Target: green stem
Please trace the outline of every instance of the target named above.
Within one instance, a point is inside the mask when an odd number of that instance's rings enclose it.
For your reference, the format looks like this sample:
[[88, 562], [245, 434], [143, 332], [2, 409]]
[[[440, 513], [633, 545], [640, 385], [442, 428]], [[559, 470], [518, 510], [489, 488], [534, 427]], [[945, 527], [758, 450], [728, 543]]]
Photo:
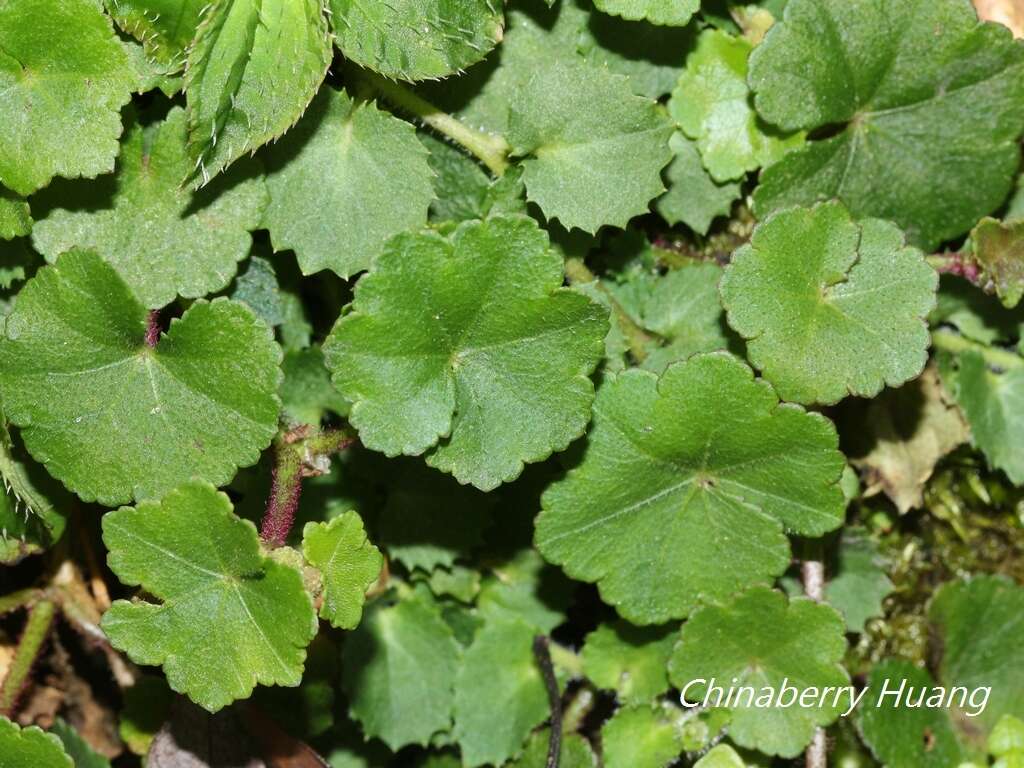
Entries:
[[459, 144], [475, 156], [496, 176], [502, 176], [509, 167], [508, 156], [511, 149], [503, 137], [472, 128], [454, 117], [442, 111], [402, 85], [371, 72], [353, 69], [357, 83], [369, 87], [395, 106], [411, 114], [438, 132]]
[[596, 282], [597, 289], [606, 297], [614, 313], [628, 345], [631, 355], [638, 364], [644, 362], [648, 355], [647, 347], [652, 343], [654, 337], [637, 324], [609, 289], [599, 281], [580, 258], [572, 257], [565, 260], [565, 272], [570, 284], [582, 284]]
[[1004, 370], [1010, 370], [1024, 367], [1024, 357], [1011, 351], [986, 345], [969, 340], [962, 336], [953, 332], [944, 330], [936, 330], [931, 333], [933, 347], [956, 354], [971, 350], [978, 351], [988, 365]]
[[31, 604], [43, 596], [39, 589], [32, 588], [28, 588], [11, 593], [6, 595], [0, 596], [0, 615], [6, 614], [27, 606]]
[[0, 689], [0, 715], [7, 716], [11, 715], [33, 667], [42, 649], [55, 617], [55, 605], [52, 601], [44, 600], [37, 603], [30, 612], [23, 632], [7, 675]]

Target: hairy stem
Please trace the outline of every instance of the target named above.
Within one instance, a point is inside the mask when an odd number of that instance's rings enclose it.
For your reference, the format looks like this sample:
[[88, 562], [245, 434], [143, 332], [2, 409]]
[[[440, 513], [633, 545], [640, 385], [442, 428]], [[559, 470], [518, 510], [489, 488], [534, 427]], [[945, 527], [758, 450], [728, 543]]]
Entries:
[[146, 321], [145, 344], [150, 348], [155, 348], [159, 340], [161, 333], [160, 310], [150, 310], [147, 314]]
[[1011, 370], [1024, 367], [1024, 357], [1014, 352], [996, 347], [989, 346], [972, 341], [954, 332], [943, 330], [936, 330], [931, 333], [932, 343], [935, 348], [957, 354], [970, 350], [978, 351], [988, 365], [1003, 370]]
[[[820, 541], [807, 542], [807, 548], [805, 557], [801, 564], [801, 574], [804, 590], [807, 597], [816, 602], [824, 601], [825, 573], [822, 549]], [[806, 768], [827, 768], [827, 744], [825, 730], [819, 726], [815, 731], [811, 742], [805, 751]]]
[[927, 262], [938, 272], [942, 274], [952, 274], [962, 277], [975, 285], [980, 286], [981, 280], [981, 270], [970, 254], [959, 252], [950, 252], [931, 255], [926, 257]]
[[42, 597], [42, 592], [34, 588], [28, 588], [0, 596], [0, 616], [30, 605]]
[[581, 284], [596, 282], [597, 288], [607, 299], [610, 304], [625, 338], [631, 355], [638, 364], [643, 362], [648, 357], [647, 346], [654, 340], [653, 336], [638, 325], [606, 286], [600, 282], [580, 258], [572, 257], [565, 260], [565, 271], [570, 284]]
[[503, 137], [472, 128], [456, 118], [439, 109], [401, 84], [365, 70], [359, 70], [357, 80], [360, 85], [367, 84], [374, 91], [395, 106], [411, 114], [427, 125], [460, 145], [475, 156], [496, 176], [502, 176], [509, 167], [508, 156], [511, 149]]
[[7, 675], [0, 689], [0, 715], [9, 716], [13, 714], [15, 707], [41, 651], [51, 628], [56, 612], [54, 603], [48, 600], [40, 600], [31, 610]]
[[551, 657], [549, 639], [541, 634], [534, 638], [533, 650], [542, 674], [547, 691], [551, 712], [550, 734], [546, 764], [546, 768], [559, 768], [562, 733], [562, 717], [561, 696]]
[[326, 469], [318, 465], [318, 461], [344, 449], [355, 441], [355, 436], [347, 430], [336, 429], [320, 431], [310, 434], [309, 428], [301, 427], [295, 430], [279, 435], [274, 444], [275, 462], [272, 472], [271, 490], [260, 532], [261, 538], [271, 547], [279, 547], [285, 544], [293, 526], [301, 495], [303, 478], [324, 473]]

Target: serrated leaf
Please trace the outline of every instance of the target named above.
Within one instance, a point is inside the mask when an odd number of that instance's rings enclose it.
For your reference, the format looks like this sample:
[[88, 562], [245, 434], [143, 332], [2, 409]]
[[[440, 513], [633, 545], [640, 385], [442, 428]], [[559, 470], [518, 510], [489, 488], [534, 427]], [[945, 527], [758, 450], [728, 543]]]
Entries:
[[843, 615], [846, 621], [847, 630], [851, 632], [862, 632], [868, 619], [883, 615], [883, 601], [894, 589], [894, 585], [887, 575], [884, 561], [880, 558], [877, 546], [859, 530], [848, 528], [844, 533], [839, 547], [837, 569], [825, 586], [826, 600]]
[[648, 703], [669, 689], [666, 666], [676, 640], [676, 634], [672, 627], [635, 627], [622, 620], [609, 624], [603, 624], [587, 636], [582, 651], [583, 672], [597, 687], [615, 691], [618, 698], [626, 704]]
[[0, 240], [9, 240], [16, 237], [20, 237], [30, 234], [33, 222], [28, 202], [0, 185]]
[[97, 188], [56, 184], [41, 196], [50, 211], [41, 210], [33, 234], [33, 244], [52, 264], [60, 254], [77, 247], [95, 250], [115, 268], [141, 302], [152, 309], [166, 306], [178, 295], [196, 299], [226, 287], [234, 276], [239, 262], [248, 255], [252, 242], [250, 232], [258, 227], [268, 199], [258, 164], [253, 161], [242, 163], [202, 192], [192, 193], [180, 183], [191, 168], [186, 149], [186, 117], [183, 109], [173, 108], [164, 122], [144, 127], [136, 123], [129, 128], [109, 196], [96, 197]]
[[27, 458], [20, 443], [15, 443], [5, 425], [0, 430], [0, 526], [0, 564], [12, 564], [24, 557], [44, 551], [59, 541], [66, 527], [66, 518], [71, 499], [67, 492], [38, 465]]
[[502, 39], [504, 19], [501, 2], [494, 0], [462, 0], [454, 4], [446, 0], [393, 0], [389, 2], [364, 3], [359, 0], [329, 0], [336, 45], [348, 59], [388, 77], [410, 81], [443, 77], [453, 74], [483, 59]]
[[668, 190], [654, 202], [654, 207], [671, 226], [682, 222], [699, 234], [706, 234], [712, 222], [716, 217], [728, 215], [734, 202], [740, 197], [740, 183], [736, 182], [716, 183], [704, 167], [695, 143], [680, 132], [675, 132], [670, 139], [669, 145], [674, 157], [663, 174]]
[[[896, 706], [893, 696], [887, 696], [884, 700], [866, 701], [859, 708], [859, 729], [864, 740], [876, 757], [890, 768], [945, 768], [960, 765], [964, 755], [953, 730], [949, 710], [942, 708]], [[867, 682], [869, 692], [874, 691], [876, 695], [886, 686], [889, 691], [897, 690], [902, 682], [919, 693], [923, 687], [930, 690], [936, 685], [929, 673], [908, 661], [891, 659], [874, 666]]]
[[507, 137], [515, 155], [523, 157], [524, 180], [529, 199], [538, 204], [548, 219], [556, 219], [567, 228], [577, 227], [593, 234], [603, 225], [624, 227], [631, 217], [647, 212], [650, 201], [665, 191], [659, 174], [672, 158], [667, 142], [672, 131], [671, 123], [655, 103], [632, 93], [627, 79], [596, 67], [566, 59], [533, 73], [510, 106]]
[[93, 252], [77, 251], [63, 255], [54, 266], [45, 267], [23, 288], [0, 341], [0, 384], [9, 421], [19, 427], [28, 452], [82, 499], [112, 506], [133, 499], [156, 498], [194, 476], [222, 485], [230, 480], [238, 466], [254, 464], [277, 430], [280, 350], [263, 324], [243, 305], [223, 299], [195, 302], [152, 349], [146, 343], [146, 309], [136, 301], [116, 272]]
[[579, 52], [588, 62], [608, 68], [613, 73], [626, 76], [634, 93], [648, 98], [657, 99], [669, 93], [675, 86], [682, 67], [682, 54], [692, 46], [694, 35], [691, 27], [683, 28], [657, 25], [644, 21], [628, 21], [600, 13], [592, 13], [577, 43]]
[[229, 498], [208, 484], [189, 482], [166, 495], [160, 502], [147, 502], [108, 513], [102, 521], [109, 566], [123, 583], [141, 588], [156, 601], [116, 601], [103, 617], [102, 627], [112, 645], [140, 664], [161, 665], [171, 687], [212, 713], [234, 701], [250, 696], [256, 684], [297, 686], [301, 680], [306, 648], [318, 630], [315, 613], [299, 572], [264, 556], [254, 524], [234, 516]]
[[928, 367], [918, 379], [897, 389], [886, 391], [868, 404], [862, 415], [864, 428], [858, 430], [866, 443], [867, 452], [854, 458], [852, 463], [862, 471], [868, 496], [883, 490], [902, 514], [924, 504], [923, 490], [937, 463], [950, 452], [970, 439], [970, 432], [962, 414], [950, 395], [944, 390], [936, 368]]
[[992, 467], [1003, 470], [1014, 484], [1024, 484], [1024, 365], [1001, 373], [990, 371], [980, 352], [970, 350], [959, 356], [959, 372], [956, 379], [956, 397], [970, 425], [973, 441], [983, 452]]
[[782, 399], [804, 403], [834, 403], [849, 395], [873, 397], [885, 386], [897, 386], [919, 375], [924, 367], [930, 342], [925, 317], [934, 306], [938, 277], [917, 249], [905, 246], [901, 232], [892, 223], [871, 219], [855, 223], [840, 203], [830, 202], [809, 209], [799, 208], [777, 213], [758, 225], [749, 244], [736, 251], [719, 287], [730, 326], [746, 339], [749, 359], [777, 389]]
[[756, 116], [747, 84], [747, 59], [754, 46], [747, 40], [718, 30], [708, 29], [699, 36], [696, 47], [687, 57], [686, 66], [668, 103], [669, 112], [687, 136], [695, 140], [705, 166], [714, 180], [719, 183], [743, 178], [747, 172], [774, 163], [788, 150], [801, 145], [805, 139], [800, 131], [789, 136], [774, 133]]
[[4, 716], [0, 716], [0, 755], [3, 755], [3, 768], [74, 768], [74, 764], [63, 748], [60, 739], [55, 735], [46, 733], [36, 726], [20, 727]]
[[[49, 731], [60, 739], [68, 755], [72, 760], [75, 768], [110, 768], [110, 760], [96, 752], [82, 737], [78, 732], [62, 719], [58, 718]], [[51, 768], [48, 763], [45, 768]]]
[[943, 241], [964, 233], [981, 217], [999, 206], [1010, 192], [1021, 155], [1016, 142], [1024, 127], [1024, 49], [1003, 26], [979, 23], [968, 2], [941, 0], [923, 4], [913, 0], [851, 5], [843, 0], [791, 0], [782, 21], [775, 24], [751, 56], [749, 77], [760, 116], [786, 130], [811, 130], [825, 126], [838, 126], [838, 133], [807, 144], [764, 172], [753, 201], [761, 215], [786, 206], [810, 204], [821, 199], [839, 198], [857, 218], [878, 217], [896, 221], [914, 245], [930, 250]]
[[562, 288], [562, 261], [548, 246], [547, 235], [526, 217], [496, 217], [483, 222], [464, 222], [449, 239], [435, 233], [405, 234], [395, 237], [356, 287], [351, 311], [340, 319], [324, 345], [325, 358], [340, 392], [353, 403], [349, 418], [366, 446], [390, 455], [427, 453], [427, 463], [485, 491], [518, 477], [524, 464], [545, 458], [580, 435], [588, 422], [593, 386], [588, 377], [601, 357], [606, 321], [602, 309], [574, 291]]
[[530, 731], [548, 717], [549, 705], [545, 686], [532, 650], [535, 629], [521, 620], [500, 620], [487, 622], [464, 653], [455, 682], [454, 735], [461, 749], [463, 763], [470, 767], [492, 764], [499, 765], [520, 753]]
[[323, 602], [319, 611], [320, 616], [336, 628], [352, 629], [359, 623], [366, 591], [378, 579], [383, 563], [383, 555], [368, 539], [361, 519], [355, 511], [348, 511], [326, 523], [307, 523], [303, 531], [302, 551], [307, 561], [321, 572], [323, 583]]
[[195, 36], [203, 11], [210, 6], [207, 0], [106, 0], [106, 5], [111, 16], [120, 28], [143, 44], [146, 55], [165, 67], [169, 74], [184, 68], [188, 48]]
[[454, 680], [459, 663], [459, 650], [451, 631], [435, 609], [411, 597], [390, 606], [378, 601], [369, 606], [361, 623], [347, 639], [343, 651], [342, 685], [350, 701], [352, 716], [361, 723], [366, 735], [379, 738], [395, 751], [408, 743], [426, 745], [435, 732], [448, 730], [451, 724]]
[[1004, 306], [1008, 308], [1016, 307], [1024, 294], [1024, 221], [1011, 222], [1006, 224], [990, 218], [985, 218], [975, 226], [971, 234], [974, 258], [981, 267], [984, 278], [991, 281]]
[[683, 750], [681, 735], [676, 725], [664, 712], [650, 706], [633, 706], [619, 709], [601, 728], [602, 754], [606, 768], [664, 768], [674, 762]]
[[387, 496], [380, 518], [380, 540], [390, 557], [400, 562], [410, 570], [418, 569], [429, 572], [438, 567], [452, 567], [457, 559], [467, 559], [481, 543], [483, 530], [495, 502], [492, 498], [418, 463], [407, 462], [396, 467], [389, 483]]
[[103, 13], [99, 0], [18, 0], [0, 5], [0, 184], [25, 197], [50, 182], [54, 176], [93, 177], [112, 170], [121, 132], [120, 110], [130, 99], [135, 77], [109, 19]]
[[[928, 617], [939, 633], [942, 656], [937, 675], [946, 686], [964, 686], [972, 693], [966, 711], [970, 716], [970, 726], [964, 725], [962, 729], [972, 740], [983, 741], [982, 736], [992, 730], [1003, 715], [1024, 712], [1024, 639], [1018, 626], [1024, 613], [1024, 588], [1005, 577], [985, 575], [948, 583], [939, 590], [929, 607]], [[974, 697], [973, 691], [986, 686], [991, 689], [983, 706]]]
[[771, 387], [737, 359], [725, 353], [709, 353], [670, 366], [660, 379], [639, 369], [604, 379], [594, 406], [594, 421], [581, 462], [546, 490], [536, 525], [535, 543], [542, 554], [577, 579], [598, 583], [602, 598], [633, 623], [653, 623], [688, 615], [702, 602], [725, 598], [749, 584], [764, 583], [785, 570], [791, 557], [783, 528], [814, 537], [840, 525], [845, 504], [837, 484], [844, 464], [832, 423], [797, 406], [781, 405]]
[[269, 151], [267, 184], [272, 198], [264, 219], [276, 251], [294, 250], [304, 275], [330, 268], [344, 279], [369, 267], [389, 238], [404, 231], [420, 229], [426, 222], [428, 208], [433, 197], [427, 150], [420, 144], [411, 125], [378, 108], [374, 103], [354, 100], [347, 93], [327, 87], [320, 92], [299, 124]]
[[686, 25], [699, 8], [699, 0], [594, 0], [595, 5], [600, 11], [630, 20], [645, 20], [655, 24], [678, 26]]
[[237, 159], [285, 133], [302, 115], [326, 75], [332, 52], [322, 0], [214, 0], [206, 10], [188, 54], [185, 87], [188, 106], [189, 154], [194, 165], [193, 177], [203, 185]]
[[[844, 621], [834, 609], [802, 598], [789, 601], [783, 593], [757, 586], [723, 606], [709, 606], [697, 611], [683, 626], [679, 642], [669, 664], [669, 677], [690, 701], [702, 700], [712, 677], [726, 685], [754, 687], [756, 696], [763, 696], [766, 687], [778, 694], [784, 682], [802, 692], [808, 688], [841, 687], [850, 685], [847, 673], [841, 664], [846, 648]], [[731, 704], [730, 737], [737, 745], [788, 758], [796, 757], [810, 741], [816, 727], [828, 725], [850, 706], [849, 690], [843, 696], [825, 696], [808, 706], [755, 706], [755, 699], [737, 697]], [[705, 682], [690, 684], [702, 678]]]

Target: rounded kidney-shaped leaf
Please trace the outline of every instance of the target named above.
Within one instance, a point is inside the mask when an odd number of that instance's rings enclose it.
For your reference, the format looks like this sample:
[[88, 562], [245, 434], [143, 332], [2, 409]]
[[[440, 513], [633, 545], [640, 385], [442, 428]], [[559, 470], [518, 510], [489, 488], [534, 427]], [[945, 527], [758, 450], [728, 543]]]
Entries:
[[790, 554], [784, 529], [815, 537], [840, 525], [845, 504], [837, 483], [844, 464], [833, 425], [824, 418], [793, 405], [781, 405], [769, 384], [755, 379], [747, 366], [727, 353], [709, 353], [670, 366], [660, 379], [645, 371], [632, 370], [604, 381], [594, 404], [594, 422], [581, 463], [547, 489], [536, 525], [536, 544], [546, 558], [563, 566], [572, 577], [598, 583], [603, 598], [634, 623], [652, 623], [687, 615], [703, 601], [722, 599], [749, 585], [766, 582], [789, 566]]

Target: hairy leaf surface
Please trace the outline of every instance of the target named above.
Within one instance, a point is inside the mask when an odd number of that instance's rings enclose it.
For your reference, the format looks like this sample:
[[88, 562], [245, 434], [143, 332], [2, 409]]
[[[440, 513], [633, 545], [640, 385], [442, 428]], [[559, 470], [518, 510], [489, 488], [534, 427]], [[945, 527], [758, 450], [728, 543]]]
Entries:
[[340, 319], [324, 346], [327, 363], [342, 394], [353, 402], [350, 418], [366, 446], [389, 455], [428, 453], [426, 462], [486, 491], [518, 476], [524, 464], [544, 458], [582, 434], [589, 417], [594, 388], [588, 377], [598, 362], [607, 325], [602, 309], [577, 293], [562, 288], [562, 261], [548, 246], [546, 234], [526, 217], [497, 217], [484, 222], [466, 222], [449, 239], [435, 233], [403, 234], [391, 241], [370, 272], [358, 282], [351, 311]]
[[84, 499], [111, 505], [160, 496], [194, 476], [222, 485], [230, 480], [238, 466], [254, 464], [277, 430], [280, 351], [266, 327], [246, 306], [223, 299], [195, 302], [152, 348], [146, 344], [146, 312], [114, 270], [92, 252], [76, 251], [63, 255], [54, 266], [44, 267], [23, 289], [0, 342], [0, 380], [6, 416], [20, 428], [28, 451], [70, 489]]
[[323, 602], [319, 611], [320, 616], [337, 628], [352, 629], [359, 624], [366, 591], [377, 579], [383, 564], [383, 555], [368, 539], [361, 519], [355, 511], [348, 511], [326, 523], [307, 523], [304, 529], [302, 550], [307, 561], [321, 572], [323, 583]]
[[606, 378], [594, 406], [594, 421], [582, 461], [545, 492], [536, 526], [536, 545], [546, 558], [563, 566], [573, 578], [597, 582], [603, 599], [635, 623], [652, 623], [690, 614], [701, 602], [722, 599], [750, 584], [764, 583], [787, 568], [790, 554], [783, 528], [806, 535], [817, 536], [840, 525], [844, 503], [837, 483], [844, 464], [833, 426], [822, 417], [791, 405], [780, 405], [774, 391], [739, 360], [723, 352], [695, 356], [669, 367], [662, 377], [636, 370]]
[[162, 665], [170, 686], [213, 713], [233, 701], [250, 696], [256, 684], [297, 686], [301, 680], [306, 647], [318, 630], [312, 602], [297, 571], [264, 556], [254, 524], [234, 516], [229, 498], [208, 484], [192, 482], [175, 489], [158, 502], [147, 502], [108, 513], [103, 519], [103, 538], [110, 552], [108, 564], [123, 583], [140, 586], [157, 601], [116, 601], [103, 618], [103, 629], [112, 644], [138, 663]]

